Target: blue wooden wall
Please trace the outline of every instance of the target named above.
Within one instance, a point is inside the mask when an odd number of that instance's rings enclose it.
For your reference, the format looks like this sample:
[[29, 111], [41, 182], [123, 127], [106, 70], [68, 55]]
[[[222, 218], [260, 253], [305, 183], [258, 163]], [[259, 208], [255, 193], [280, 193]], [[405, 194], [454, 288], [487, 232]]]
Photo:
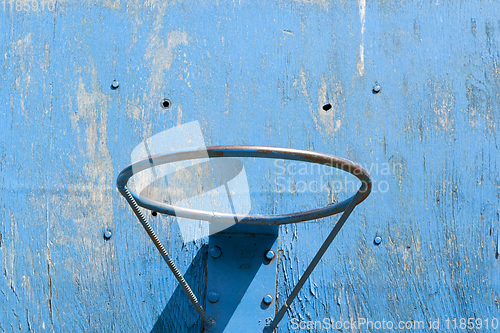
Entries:
[[[240, 144], [277, 146], [312, 150], [345, 157], [366, 167], [374, 179], [374, 192], [355, 211], [304, 287], [281, 324], [279, 332], [294, 331], [290, 320], [363, 319], [394, 321], [500, 317], [499, 221], [500, 181], [499, 127], [500, 83], [500, 2], [436, 0], [322, 1], [156, 1], [118, 0], [88, 1], [58, 0], [53, 10], [16, 9], [16, 4], [0, 3], [0, 267], [0, 331], [179, 332], [201, 332], [201, 321], [115, 186], [116, 174], [130, 162], [130, 152], [144, 139], [179, 124], [199, 121], [206, 145]], [[277, 286], [281, 305], [338, 218], [334, 217], [280, 228]], [[322, 205], [338, 194], [331, 192], [277, 191], [275, 170], [270, 163], [250, 162], [246, 169], [252, 192], [252, 212], [259, 213], [291, 212]], [[175, 218], [159, 217], [151, 221], [200, 299], [205, 299], [207, 238], [184, 244]], [[172, 100], [172, 108], [162, 109], [159, 101], [166, 96]], [[111, 90], [112, 80], [119, 80], [120, 88]], [[377, 81], [381, 89], [377, 95], [371, 90]], [[108, 241], [102, 236], [107, 229], [113, 233]], [[377, 235], [383, 240], [377, 247], [373, 241]], [[322, 110], [330, 102], [331, 111]]]

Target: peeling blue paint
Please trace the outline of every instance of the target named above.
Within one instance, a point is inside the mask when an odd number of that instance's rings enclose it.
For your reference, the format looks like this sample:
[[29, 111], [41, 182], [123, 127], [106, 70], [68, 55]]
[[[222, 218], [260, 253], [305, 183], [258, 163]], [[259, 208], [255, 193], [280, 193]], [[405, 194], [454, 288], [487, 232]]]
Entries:
[[[145, 234], [114, 187], [115, 177], [129, 161], [130, 151], [145, 138], [173, 126], [195, 120], [201, 124], [207, 145], [247, 144], [305, 149], [336, 155], [361, 163], [388, 164], [397, 168], [390, 175], [372, 174], [375, 184], [387, 181], [388, 190], [377, 189], [358, 207], [297, 298], [278, 332], [292, 331], [291, 319], [309, 320], [361, 318], [398, 321], [499, 316], [498, 294], [500, 289], [498, 252], [500, 179], [497, 135], [500, 97], [500, 3], [496, 1], [332, 1], [152, 2], [106, 1], [94, 3], [59, 1], [54, 11], [26, 12], [0, 8], [0, 184], [3, 194], [0, 204], [1, 226], [0, 331], [147, 331], [200, 332], [201, 322]], [[278, 305], [282, 303], [337, 219], [326, 220], [281, 227], [278, 248]], [[276, 193], [273, 165], [249, 161], [247, 169], [255, 213], [294, 212], [348, 197], [332, 193]], [[152, 223], [200, 299], [205, 298], [207, 239], [183, 245], [175, 219], [160, 216]], [[161, 109], [160, 100], [167, 97], [172, 101], [171, 109]], [[375, 81], [383, 88], [377, 95], [371, 92]], [[378, 247], [372, 243], [376, 234], [384, 240]], [[102, 232], [109, 229], [114, 236], [106, 241]], [[109, 88], [114, 79], [120, 82], [119, 90]], [[328, 102], [333, 107], [327, 113], [321, 108]]]

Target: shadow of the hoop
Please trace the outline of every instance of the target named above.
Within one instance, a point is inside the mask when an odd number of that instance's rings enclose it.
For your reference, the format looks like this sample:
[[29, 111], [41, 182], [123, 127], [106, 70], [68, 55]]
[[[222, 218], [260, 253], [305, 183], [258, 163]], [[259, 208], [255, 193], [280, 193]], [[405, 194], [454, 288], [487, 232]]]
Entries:
[[[198, 314], [179, 284], [150, 332], [153, 333], [178, 332], [178, 333], [201, 332], [203, 324]], [[208, 246], [204, 245], [197, 253], [191, 264], [184, 275], [184, 277], [201, 303], [204, 304], [204, 298], [206, 281], [207, 253]]]

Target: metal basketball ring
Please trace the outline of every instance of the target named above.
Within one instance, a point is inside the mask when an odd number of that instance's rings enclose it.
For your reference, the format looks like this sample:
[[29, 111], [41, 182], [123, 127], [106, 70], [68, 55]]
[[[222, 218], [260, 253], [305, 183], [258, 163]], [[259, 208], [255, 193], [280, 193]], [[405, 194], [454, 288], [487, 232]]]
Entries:
[[[330, 155], [308, 151], [293, 149], [257, 146], [216, 146], [212, 147], [180, 151], [154, 156], [137, 161], [126, 168], [120, 173], [117, 179], [117, 185], [120, 192], [125, 198], [150, 237], [198, 313], [208, 331], [213, 330], [216, 324], [208, 315], [176, 266], [139, 207], [174, 216], [210, 221], [249, 224], [277, 225], [300, 222], [324, 217], [344, 212], [318, 251], [302, 276], [270, 324], [264, 329], [268, 332], [274, 331], [300, 290], [344, 224], [356, 205], [362, 202], [371, 192], [372, 183], [369, 174], [361, 167], [348, 160]], [[354, 196], [341, 202], [320, 208], [290, 214], [272, 215], [244, 215], [221, 213], [215, 213], [172, 206], [142, 197], [127, 189], [127, 182], [134, 174], [155, 166], [178, 161], [204, 158], [208, 156], [213, 158], [224, 157], [250, 157], [294, 160], [325, 165], [337, 168], [350, 173], [361, 181], [361, 186]]]
[[233, 157], [249, 157], [279, 159], [292, 160], [325, 165], [346, 171], [358, 178], [362, 183], [359, 191], [361, 195], [356, 205], [364, 201], [371, 191], [372, 183], [370, 176], [362, 167], [346, 159], [326, 154], [303, 150], [260, 146], [234, 146], [214, 146], [204, 148], [178, 151], [142, 159], [130, 165], [121, 172], [117, 179], [117, 186], [122, 195], [126, 196], [126, 190], [128, 190], [139, 206], [159, 213], [192, 219], [216, 222], [231, 223], [251, 224], [276, 225], [301, 222], [330, 216], [343, 212], [355, 196], [349, 198], [343, 201], [320, 208], [287, 214], [273, 215], [243, 215], [226, 213], [210, 212], [173, 206], [165, 203], [161, 203], [141, 196], [127, 188], [127, 182], [134, 174], [152, 167], [179, 161], [206, 158]]

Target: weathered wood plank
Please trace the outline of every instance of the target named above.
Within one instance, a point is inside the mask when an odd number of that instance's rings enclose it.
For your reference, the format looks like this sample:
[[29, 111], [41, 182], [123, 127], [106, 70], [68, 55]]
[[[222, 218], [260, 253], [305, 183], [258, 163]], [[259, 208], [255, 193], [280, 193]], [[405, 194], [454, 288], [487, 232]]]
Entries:
[[[484, 318], [500, 317], [498, 299], [500, 287], [497, 249], [500, 236], [498, 126], [500, 95], [500, 1], [278, 1], [206, 2], [118, 1], [59, 1], [53, 11], [17, 11], [15, 6], [0, 4], [0, 106], [0, 185], [2, 189], [0, 237], [0, 331], [143, 331], [200, 332], [201, 322], [115, 187], [117, 173], [130, 162], [130, 153], [143, 139], [184, 122], [199, 121], [207, 145], [232, 144], [270, 145], [314, 150], [345, 157], [364, 165], [374, 178], [375, 190], [356, 210], [292, 306], [279, 331], [292, 331], [291, 320], [358, 319], [405, 321], [471, 317]], [[245, 167], [251, 188], [253, 212], [293, 212], [343, 198], [348, 194], [331, 192], [332, 177], [326, 190], [278, 191], [282, 181], [325, 180], [314, 170], [302, 175], [283, 174], [274, 162], [248, 161]], [[282, 303], [337, 219], [330, 218], [280, 229], [278, 292]], [[204, 300], [207, 239], [184, 245], [175, 220], [163, 217], [150, 218], [200, 299]], [[163, 97], [169, 97], [174, 105], [165, 111], [158, 104]], [[118, 90], [109, 89], [114, 78], [121, 83]], [[379, 94], [371, 92], [376, 81], [382, 86]], [[102, 236], [107, 229], [113, 233], [108, 241]], [[383, 239], [378, 247], [373, 242], [376, 235]], [[322, 106], [332, 104], [327, 113]]]

